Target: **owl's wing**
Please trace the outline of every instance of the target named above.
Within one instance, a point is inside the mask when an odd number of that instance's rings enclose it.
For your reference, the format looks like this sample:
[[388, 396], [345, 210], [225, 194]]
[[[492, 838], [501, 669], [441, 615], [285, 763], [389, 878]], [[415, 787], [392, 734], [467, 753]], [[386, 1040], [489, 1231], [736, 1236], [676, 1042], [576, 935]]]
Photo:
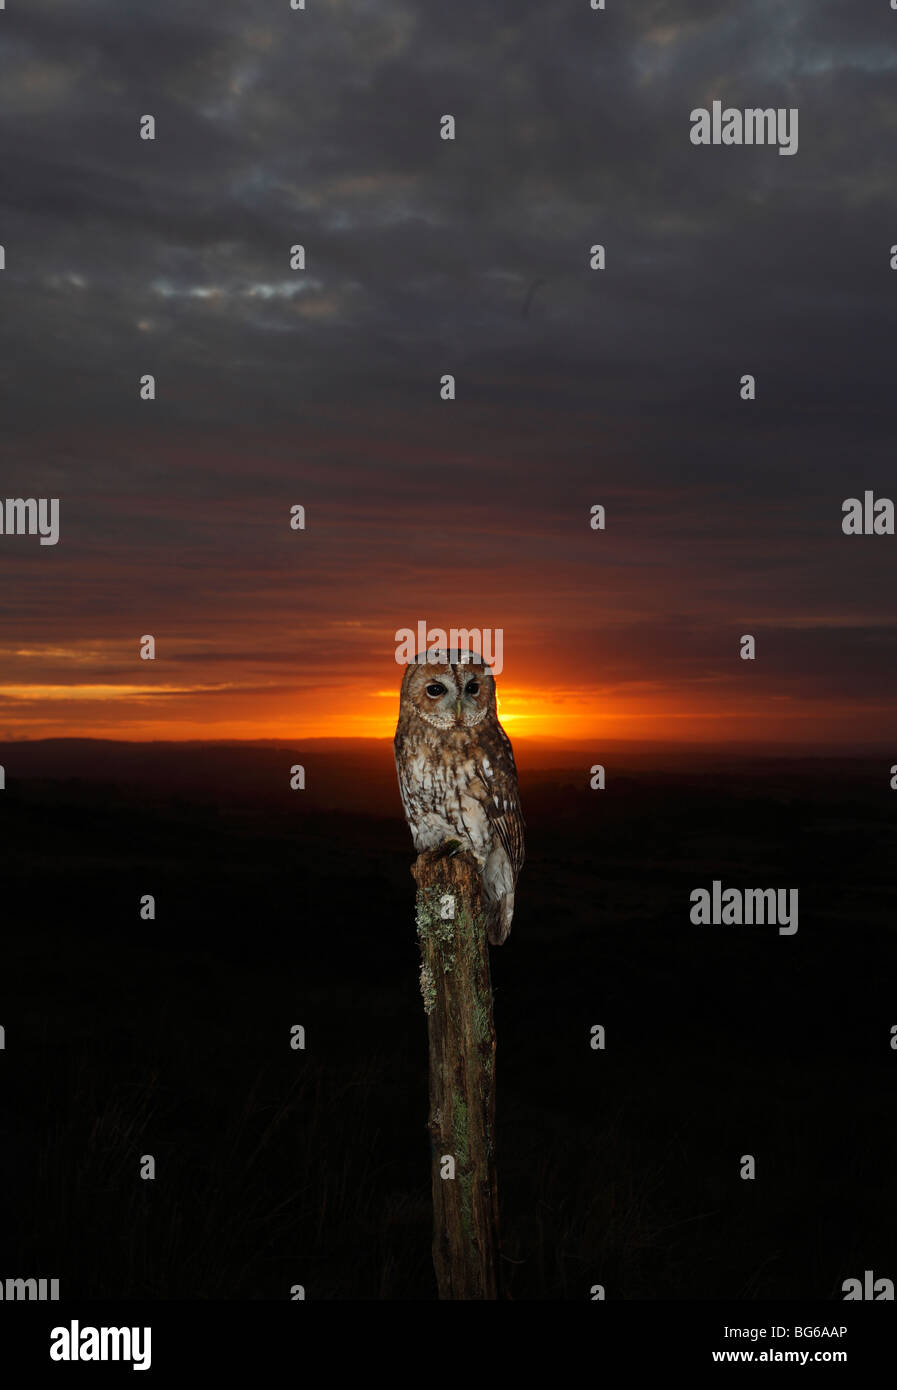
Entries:
[[480, 757], [477, 763], [477, 778], [483, 789], [478, 798], [510, 862], [515, 882], [523, 865], [525, 856], [524, 837], [525, 824], [519, 800], [516, 771], [511, 744], [503, 730], [499, 725], [496, 730], [499, 740], [498, 756], [492, 759]]
[[419, 800], [411, 773], [411, 762], [404, 749], [400, 747], [397, 739], [395, 747], [395, 761], [401, 799], [407, 822], [411, 825], [416, 821], [419, 810]]

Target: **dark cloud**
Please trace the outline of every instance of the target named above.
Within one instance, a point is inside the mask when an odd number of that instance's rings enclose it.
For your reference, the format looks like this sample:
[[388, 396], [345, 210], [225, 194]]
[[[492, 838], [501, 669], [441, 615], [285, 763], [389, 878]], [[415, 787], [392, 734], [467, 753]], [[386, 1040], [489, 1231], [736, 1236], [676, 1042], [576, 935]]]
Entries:
[[[831, 0], [655, 2], [592, 12], [585, 0], [496, 0], [478, 5], [312, 0], [304, 13], [262, 0], [36, 3], [4, 13], [0, 51], [0, 167], [3, 171], [0, 354], [6, 495], [60, 495], [64, 540], [54, 551], [4, 543], [0, 562], [18, 597], [3, 638], [125, 635], [156, 620], [183, 641], [198, 631], [196, 664], [220, 667], [231, 652], [247, 683], [286, 630], [362, 620], [373, 652], [380, 632], [446, 606], [446, 585], [470, 622], [478, 608], [541, 624], [532, 641], [565, 644], [587, 623], [615, 635], [613, 680], [636, 679], [651, 662], [697, 682], [733, 629], [754, 619], [772, 634], [766, 666], [784, 690], [879, 697], [893, 668], [893, 540], [841, 537], [840, 501], [869, 487], [893, 496], [891, 322], [897, 19], [886, 9]], [[688, 140], [690, 111], [717, 98], [730, 105], [798, 107], [800, 148], [790, 159], [769, 148], [694, 148]], [[299, 538], [282, 521], [294, 501], [309, 507], [309, 529]], [[588, 530], [588, 507], [599, 500], [611, 509], [607, 533]], [[145, 371], [157, 376], [158, 400], [139, 402], [136, 383]], [[442, 373], [457, 374], [458, 402], [437, 400]], [[758, 375], [757, 403], [738, 399], [741, 373]], [[138, 140], [138, 119], [148, 112], [158, 121], [155, 143]], [[589, 270], [589, 247], [607, 246], [607, 270]], [[289, 246], [306, 246], [306, 272], [289, 269]], [[456, 116], [457, 140], [438, 139], [442, 114]]]

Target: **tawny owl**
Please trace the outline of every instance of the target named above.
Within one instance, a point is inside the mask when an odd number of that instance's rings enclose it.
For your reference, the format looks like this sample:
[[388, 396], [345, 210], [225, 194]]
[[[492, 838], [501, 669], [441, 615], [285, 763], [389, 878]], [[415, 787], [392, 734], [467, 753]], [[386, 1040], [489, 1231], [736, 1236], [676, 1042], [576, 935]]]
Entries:
[[511, 929], [516, 884], [524, 859], [524, 823], [519, 803], [516, 768], [510, 741], [498, 722], [494, 679], [488, 667], [469, 653], [439, 652], [447, 661], [430, 661], [425, 655], [408, 664], [401, 685], [399, 718], [394, 743], [397, 772], [404, 811], [418, 852], [437, 848], [447, 841], [457, 840], [474, 854], [481, 868], [484, 897], [488, 908], [487, 931], [492, 944], [504, 943]]

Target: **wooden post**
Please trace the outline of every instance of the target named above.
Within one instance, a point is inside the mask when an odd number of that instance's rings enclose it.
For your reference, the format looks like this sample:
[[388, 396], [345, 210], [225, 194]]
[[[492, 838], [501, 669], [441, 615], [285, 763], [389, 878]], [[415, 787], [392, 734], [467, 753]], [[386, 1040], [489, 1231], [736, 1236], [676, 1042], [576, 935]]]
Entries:
[[[494, 1030], [488, 949], [479, 867], [469, 851], [452, 854], [442, 849], [421, 854], [412, 869], [417, 885], [417, 927], [422, 957], [421, 988], [428, 1020], [429, 1052], [429, 1127], [431, 1138], [434, 1223], [433, 1257], [440, 1300], [499, 1298], [499, 1232], [494, 1140], [496, 1039]], [[454, 1159], [454, 1176], [443, 1176], [452, 1167], [445, 1160]]]

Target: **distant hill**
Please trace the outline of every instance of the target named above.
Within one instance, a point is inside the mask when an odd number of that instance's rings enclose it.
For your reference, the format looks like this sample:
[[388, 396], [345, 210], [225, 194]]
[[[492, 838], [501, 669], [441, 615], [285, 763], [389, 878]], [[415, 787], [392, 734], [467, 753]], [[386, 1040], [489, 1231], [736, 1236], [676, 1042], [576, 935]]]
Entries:
[[[221, 808], [280, 807], [298, 812], [335, 810], [401, 817], [391, 739], [333, 739], [185, 742], [140, 742], [62, 738], [0, 744], [0, 763], [5, 769], [7, 789], [27, 793], [28, 784], [54, 782], [62, 798], [75, 804], [90, 792], [92, 801], [113, 785], [129, 795], [136, 792], [145, 800], [180, 798]], [[589, 768], [598, 761], [605, 765], [609, 794], [624, 781], [659, 783], [720, 780], [733, 789], [748, 780], [779, 780], [797, 772], [823, 784], [843, 785], [843, 777], [865, 779], [859, 768], [868, 761], [872, 779], [885, 755], [809, 752], [802, 749], [798, 757], [786, 748], [712, 747], [596, 740], [594, 747], [527, 739], [514, 742], [525, 809], [528, 795], [542, 799], [549, 791], [563, 803], [564, 791], [589, 791]], [[305, 768], [305, 791], [290, 790], [290, 768], [297, 763]]]

